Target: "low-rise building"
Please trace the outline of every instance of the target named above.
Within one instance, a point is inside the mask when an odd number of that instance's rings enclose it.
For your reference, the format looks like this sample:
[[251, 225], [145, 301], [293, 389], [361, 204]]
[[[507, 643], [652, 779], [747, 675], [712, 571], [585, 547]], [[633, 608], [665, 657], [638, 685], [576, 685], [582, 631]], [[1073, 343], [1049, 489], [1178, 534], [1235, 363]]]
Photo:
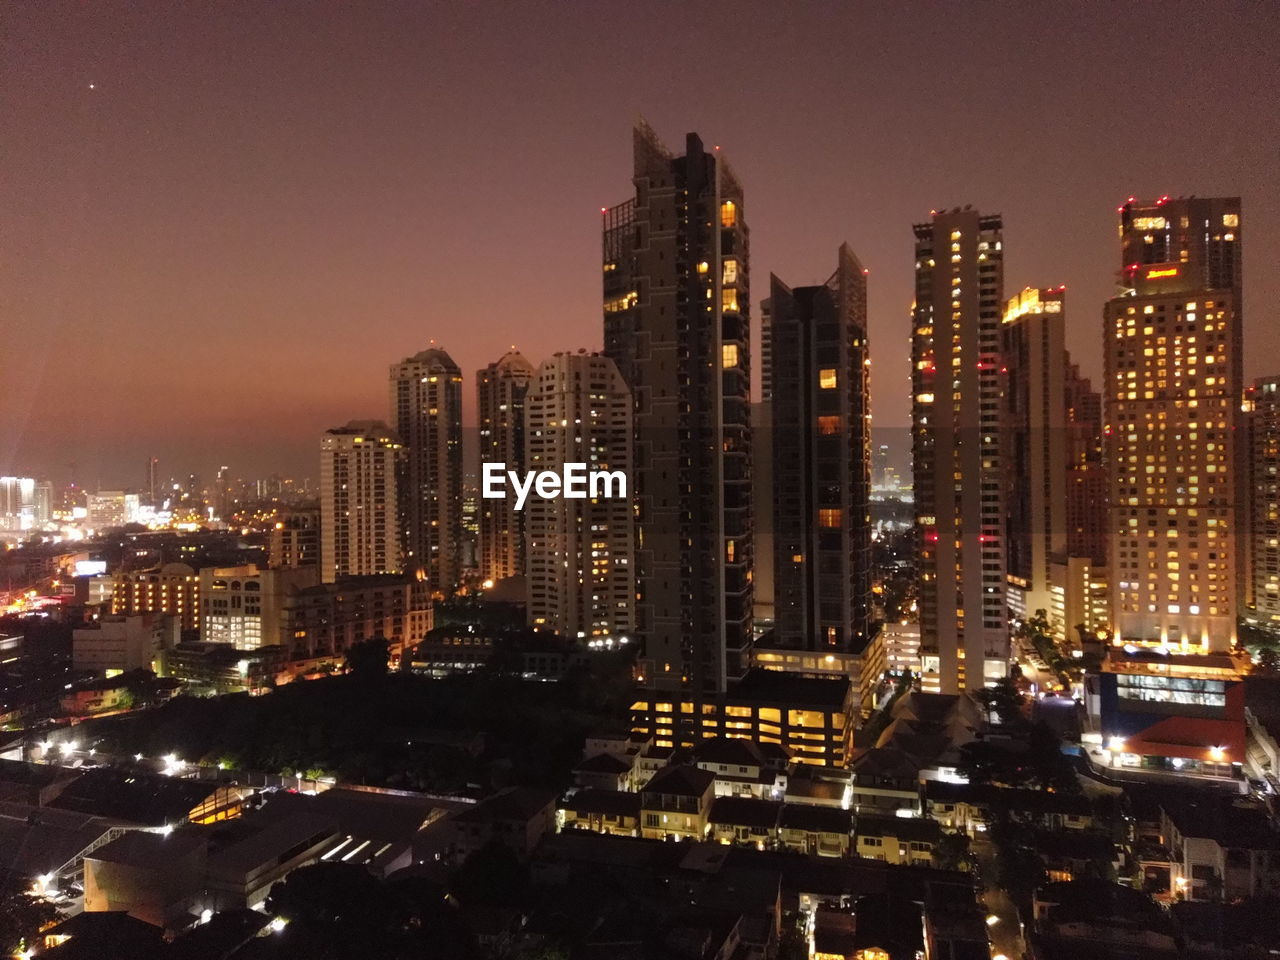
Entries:
[[145, 613], [130, 615], [107, 615], [87, 626], [74, 629], [72, 636], [72, 665], [74, 670], [102, 673], [109, 671], [158, 670], [164, 651], [176, 646], [180, 639], [180, 619], [174, 616], [157, 613]]
[[855, 851], [859, 856], [888, 863], [924, 866], [933, 865], [933, 852], [942, 834], [939, 824], [931, 820], [915, 818], [866, 816], [858, 815], [855, 824]]
[[526, 858], [544, 836], [554, 832], [556, 821], [556, 795], [550, 792], [534, 788], [515, 787], [505, 789], [477, 803], [454, 812], [443, 825], [448, 832], [448, 848], [450, 859], [458, 862], [490, 843], [497, 843], [512, 849], [520, 858]]
[[843, 857], [849, 855], [853, 823], [853, 815], [846, 809], [806, 804], [785, 803], [779, 815], [779, 843], [786, 849], [802, 853], [824, 857]]
[[676, 764], [658, 771], [641, 790], [641, 835], [646, 838], [661, 839], [703, 839], [707, 833], [708, 817], [714, 796], [715, 778], [711, 772], [686, 764]]
[[1252, 896], [1280, 894], [1280, 829], [1261, 803], [1252, 799], [1207, 793], [1199, 793], [1193, 796], [1170, 795], [1162, 804], [1162, 835], [1172, 857], [1171, 869], [1172, 893], [1189, 900], [1232, 900]]
[[707, 818], [709, 829], [708, 838], [726, 844], [738, 843], [755, 845], [759, 849], [769, 849], [775, 846], [777, 838], [778, 819], [783, 805], [776, 801], [747, 796], [717, 796], [712, 803]]
[[639, 793], [625, 791], [588, 788], [576, 791], [561, 803], [559, 812], [563, 829], [575, 829], [622, 836], [634, 837], [640, 834], [641, 798]]

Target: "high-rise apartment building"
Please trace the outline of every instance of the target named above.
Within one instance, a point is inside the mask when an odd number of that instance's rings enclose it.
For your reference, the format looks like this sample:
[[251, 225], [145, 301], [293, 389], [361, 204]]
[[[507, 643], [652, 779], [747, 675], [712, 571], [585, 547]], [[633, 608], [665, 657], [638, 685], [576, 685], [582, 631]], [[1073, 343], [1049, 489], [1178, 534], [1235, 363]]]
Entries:
[[293, 568], [315, 566], [320, 563], [321, 516], [320, 506], [282, 507], [275, 523], [269, 533], [268, 548], [268, 565], [273, 568]]
[[978, 688], [1007, 674], [1009, 651], [1005, 585], [1004, 454], [1002, 432], [1001, 320], [1003, 311], [1002, 222], [1000, 216], [959, 208], [934, 214], [932, 221], [914, 226], [916, 279], [912, 345], [913, 379], [913, 467], [920, 578], [921, 653], [925, 687], [949, 693]]
[[1066, 553], [1074, 557], [1086, 557], [1099, 564], [1105, 564], [1107, 555], [1106, 477], [1102, 462], [1102, 395], [1093, 389], [1090, 379], [1081, 376], [1077, 364], [1069, 362], [1065, 381], [1066, 391], [1067, 532]]
[[707, 150], [695, 133], [688, 136], [684, 155], [674, 157], [643, 123], [634, 130], [634, 198], [603, 212], [604, 345], [633, 394], [637, 539], [637, 628], [644, 650], [640, 665], [645, 684], [663, 689], [687, 688], [694, 697], [714, 696], [747, 670], [752, 629], [748, 238], [742, 188], [717, 149]]
[[[543, 498], [531, 495], [524, 505], [528, 580], [528, 619], [531, 626], [588, 642], [629, 640], [634, 628], [635, 591], [633, 501], [619, 486], [609, 491], [588, 489], [586, 498]], [[599, 354], [559, 353], [541, 363], [525, 397], [526, 447], [529, 470], [561, 472], [567, 463], [584, 464], [587, 471], [611, 471], [628, 481], [633, 476], [631, 395], [613, 361]]]
[[1006, 303], [1001, 331], [1001, 361], [1005, 374], [1006, 558], [1008, 609], [1022, 619], [1052, 609], [1052, 561], [1065, 553], [1067, 542], [1067, 442], [1066, 378], [1068, 363], [1065, 342], [1065, 288], [1026, 288]]
[[1112, 630], [1116, 642], [1162, 645], [1200, 653], [1228, 652], [1236, 640], [1238, 516], [1242, 456], [1236, 445], [1241, 393], [1239, 286], [1239, 200], [1233, 199], [1162, 200], [1150, 205], [1125, 204], [1120, 211], [1124, 290], [1106, 304], [1105, 391], [1106, 450], [1110, 481], [1109, 507], [1113, 588]]
[[[1164, 197], [1149, 202], [1130, 199], [1119, 208], [1119, 228], [1123, 277], [1126, 290], [1146, 281], [1146, 274], [1154, 268], [1163, 275], [1152, 279], [1175, 282], [1179, 290], [1228, 290], [1233, 294], [1235, 318], [1230, 331], [1229, 357], [1231, 385], [1235, 392], [1233, 404], [1234, 427], [1239, 433], [1245, 429], [1241, 409], [1243, 398], [1243, 221], [1240, 197]], [[1245, 529], [1248, 511], [1248, 459], [1246, 443], [1237, 443], [1233, 452], [1232, 472], [1238, 529]], [[1235, 572], [1237, 598], [1247, 599], [1251, 592], [1250, 555], [1244, 536], [1236, 541]]]
[[400, 502], [401, 541], [405, 570], [424, 570], [433, 595], [448, 596], [457, 588], [461, 576], [462, 544], [462, 377], [459, 367], [443, 349], [431, 347], [391, 367], [390, 374], [392, 425], [407, 451], [398, 486]]
[[[513, 349], [477, 373], [480, 462], [502, 463], [523, 475], [526, 468], [524, 411], [526, 394], [536, 370], [522, 354]], [[478, 545], [479, 575], [484, 580], [495, 581], [524, 573], [524, 512], [515, 510], [514, 499], [480, 499], [478, 503]]]
[[1250, 449], [1249, 503], [1250, 525], [1246, 534], [1250, 544], [1252, 580], [1247, 618], [1255, 624], [1273, 632], [1280, 631], [1280, 377], [1267, 377], [1255, 381], [1248, 395], [1248, 441]]
[[773, 488], [775, 643], [784, 648], [860, 654], [869, 642], [871, 626], [871, 573], [869, 373], [865, 271], [846, 243], [839, 248], [836, 270], [824, 285], [792, 288], [772, 275], [768, 313], [772, 355], [770, 392], [772, 411], [772, 450], [757, 453], [772, 458]]
[[397, 506], [397, 476], [403, 451], [399, 438], [382, 421], [353, 421], [342, 427], [331, 429], [322, 435], [320, 472], [321, 556], [321, 580], [329, 583], [343, 577], [395, 573], [402, 569]]

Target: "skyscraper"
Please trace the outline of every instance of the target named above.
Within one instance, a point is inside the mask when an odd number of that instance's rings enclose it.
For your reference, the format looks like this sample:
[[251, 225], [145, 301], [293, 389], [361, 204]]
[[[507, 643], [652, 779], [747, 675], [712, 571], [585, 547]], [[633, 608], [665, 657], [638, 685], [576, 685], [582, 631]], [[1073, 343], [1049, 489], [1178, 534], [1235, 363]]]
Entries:
[[[322, 435], [320, 472], [321, 554], [321, 580], [330, 583], [344, 577], [398, 572], [402, 569], [397, 504], [397, 474], [403, 453], [398, 437], [381, 421], [353, 421], [342, 427], [331, 429]], [[280, 565], [302, 567], [302, 563]]]
[[859, 654], [869, 641], [871, 624], [869, 374], [865, 271], [846, 243], [838, 251], [837, 268], [825, 285], [791, 288], [772, 275], [767, 325], [773, 354], [769, 390], [772, 408], [772, 450], [757, 453], [772, 458], [773, 486], [775, 635], [778, 646]]
[[742, 188], [717, 150], [707, 151], [696, 134], [688, 134], [684, 156], [673, 156], [643, 123], [634, 130], [634, 198], [603, 212], [604, 344], [634, 396], [637, 524], [637, 631], [643, 643], [642, 675], [646, 684], [663, 689], [687, 688], [694, 697], [714, 696], [746, 671], [752, 630], [748, 239]]
[[1255, 624], [1273, 632], [1280, 631], [1280, 376], [1257, 379], [1249, 392], [1250, 498], [1251, 523], [1247, 533], [1251, 554], [1252, 583], [1250, 609], [1247, 615]]
[[446, 598], [457, 588], [461, 574], [462, 512], [462, 449], [461, 402], [462, 378], [460, 370], [445, 350], [431, 347], [390, 368], [390, 394], [394, 430], [407, 449], [399, 483], [401, 538], [405, 570], [423, 569], [432, 593]]
[[1005, 583], [1004, 477], [1001, 402], [1003, 387], [1000, 335], [1003, 302], [1002, 219], [960, 208], [935, 213], [931, 222], [915, 225], [915, 303], [913, 309], [913, 467], [920, 578], [921, 651], [925, 686], [949, 693], [978, 688], [1007, 674], [1009, 653]]
[[1124, 289], [1106, 304], [1105, 409], [1113, 595], [1112, 628], [1117, 642], [1164, 645], [1201, 653], [1229, 651], [1236, 638], [1237, 507], [1243, 486], [1238, 471], [1243, 462], [1236, 442], [1241, 392], [1238, 235], [1240, 215], [1238, 199], [1163, 200], [1149, 205], [1125, 204], [1120, 210]]
[[1066, 552], [1067, 416], [1066, 405], [1065, 288], [1026, 289], [1006, 303], [1001, 331], [1002, 366], [1007, 370], [1005, 395], [1006, 423], [1006, 561], [1009, 609], [1022, 619], [1052, 609], [1052, 560]]
[[[628, 496], [589, 496], [584, 499], [531, 497], [524, 506], [529, 599], [528, 615], [530, 626], [586, 641], [629, 639], [634, 627], [635, 596], [633, 507], [629, 489]], [[632, 398], [613, 361], [601, 355], [558, 353], [541, 364], [526, 395], [526, 446], [529, 470], [560, 472], [565, 463], [584, 463], [589, 471], [619, 471], [624, 477], [632, 477]]]
[[[523, 473], [526, 468], [524, 415], [526, 393], [535, 370], [522, 354], [513, 349], [477, 373], [480, 461], [504, 463], [507, 469]], [[515, 510], [513, 499], [480, 499], [479, 504], [479, 571], [482, 579], [494, 581], [524, 573], [524, 512]]]

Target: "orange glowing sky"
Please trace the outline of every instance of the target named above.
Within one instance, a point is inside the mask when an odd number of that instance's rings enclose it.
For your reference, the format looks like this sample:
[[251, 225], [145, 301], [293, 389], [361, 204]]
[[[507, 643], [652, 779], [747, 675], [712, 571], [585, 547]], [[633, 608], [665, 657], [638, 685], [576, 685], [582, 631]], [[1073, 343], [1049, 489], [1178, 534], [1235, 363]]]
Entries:
[[630, 194], [630, 123], [641, 114], [676, 148], [688, 129], [721, 146], [745, 185], [756, 301], [773, 271], [792, 284], [824, 280], [844, 239], [870, 269], [876, 423], [907, 423], [913, 224], [935, 207], [969, 204], [1005, 215], [1007, 294], [1027, 285], [1068, 285], [1069, 345], [1095, 379], [1100, 371], [1101, 309], [1116, 271], [1115, 206], [1129, 195], [1240, 194], [1245, 199], [1247, 376], [1280, 373], [1278, 161], [1280, 20], [1266, 4], [1006, 4], [690, 2], [316, 3], [186, 4], [39, 3], [7, 6], [0, 42], [0, 238], [0, 370], [0, 473], [75, 478], [89, 487], [139, 484], [146, 456], [159, 455], [165, 475], [229, 464], [238, 475], [314, 474], [318, 432], [353, 418], [386, 416], [386, 366], [436, 339], [462, 365], [471, 397], [474, 371], [515, 343], [535, 362], [555, 350], [600, 345], [599, 209]]

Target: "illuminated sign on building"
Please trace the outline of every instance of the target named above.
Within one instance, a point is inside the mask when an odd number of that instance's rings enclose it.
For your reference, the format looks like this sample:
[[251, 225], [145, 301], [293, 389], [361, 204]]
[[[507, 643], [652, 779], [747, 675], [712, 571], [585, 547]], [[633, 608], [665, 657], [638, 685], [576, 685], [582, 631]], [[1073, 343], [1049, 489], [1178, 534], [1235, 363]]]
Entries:
[[1145, 279], [1149, 280], [1170, 277], [1176, 277], [1179, 273], [1179, 268], [1175, 266], [1170, 267], [1160, 267], [1149, 269], [1145, 275]]

